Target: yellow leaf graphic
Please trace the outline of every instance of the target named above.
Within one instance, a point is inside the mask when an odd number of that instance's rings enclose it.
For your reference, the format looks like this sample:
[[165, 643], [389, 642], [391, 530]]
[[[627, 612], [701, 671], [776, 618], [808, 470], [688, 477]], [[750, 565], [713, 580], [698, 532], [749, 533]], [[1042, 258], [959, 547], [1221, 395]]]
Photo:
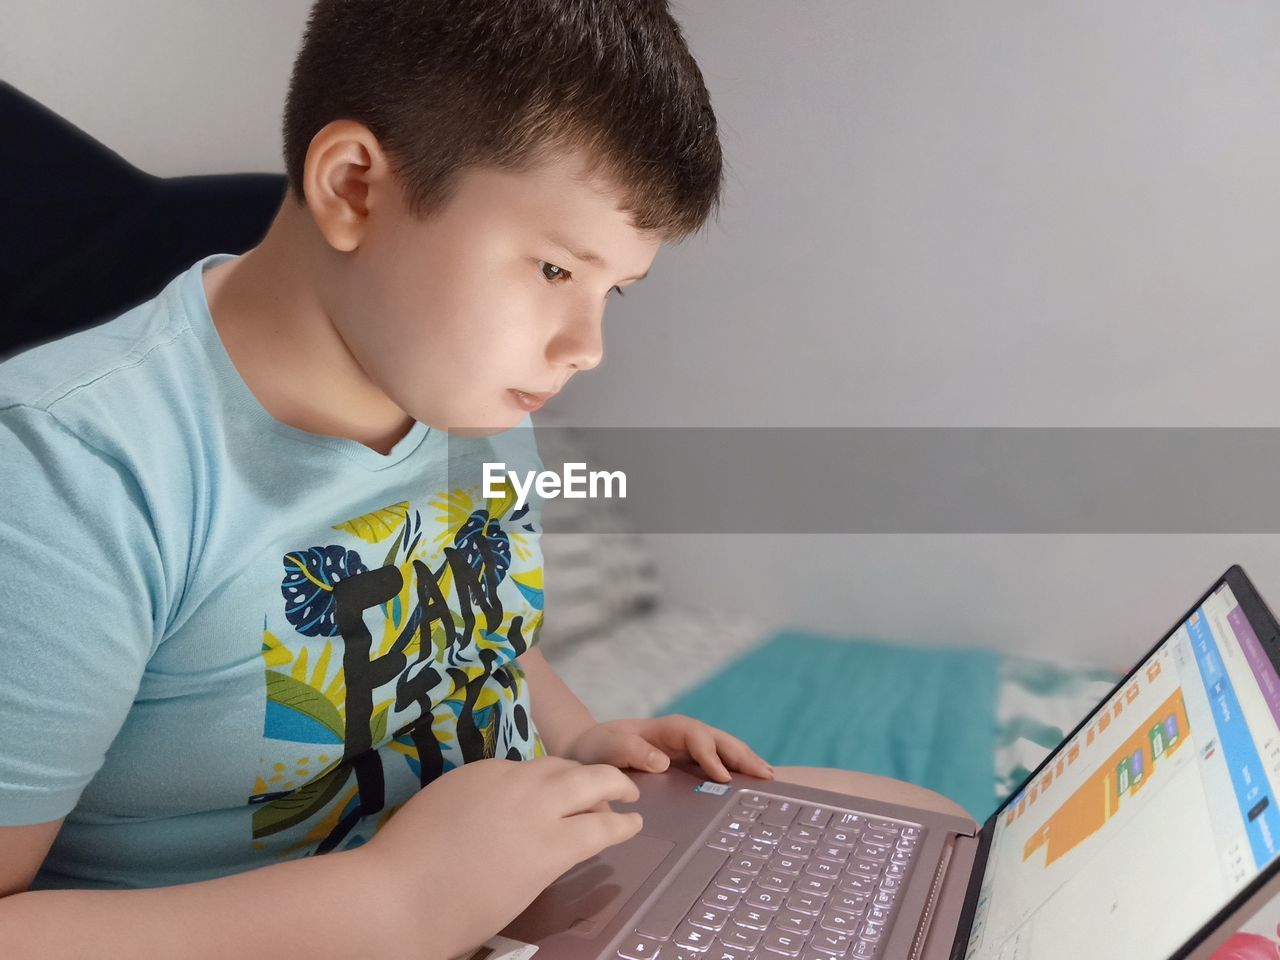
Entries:
[[299, 651], [298, 655], [291, 673], [292, 678], [302, 683], [306, 683], [307, 675], [307, 669], [308, 649], [303, 646]]
[[279, 666], [289, 662], [292, 656], [289, 650], [281, 644], [277, 637], [269, 631], [264, 629], [262, 648], [262, 654], [267, 668]]
[[350, 533], [371, 544], [384, 540], [398, 529], [405, 522], [410, 502], [404, 501], [334, 526], [337, 529]]

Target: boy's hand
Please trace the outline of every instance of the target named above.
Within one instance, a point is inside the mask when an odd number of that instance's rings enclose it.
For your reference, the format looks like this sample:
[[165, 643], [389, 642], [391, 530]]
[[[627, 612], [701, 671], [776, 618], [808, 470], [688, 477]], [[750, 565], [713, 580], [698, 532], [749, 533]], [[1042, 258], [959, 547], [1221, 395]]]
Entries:
[[406, 942], [418, 946], [417, 956], [438, 960], [467, 954], [505, 926], [561, 874], [609, 846], [631, 839], [644, 825], [639, 812], [612, 812], [609, 802], [634, 803], [640, 795], [635, 783], [612, 764], [582, 765], [562, 757], [542, 756], [523, 761], [489, 758], [466, 763], [444, 773], [408, 799], [365, 845], [335, 854], [353, 864], [351, 888], [379, 890], [379, 910], [370, 929], [374, 947], [360, 956], [406, 956]]
[[693, 758], [714, 780], [730, 780], [729, 768], [766, 779], [773, 779], [773, 768], [738, 738], [685, 715], [673, 714], [656, 718], [611, 720], [597, 724], [579, 735], [565, 750], [565, 756], [584, 764], [599, 763], [653, 772], [662, 772], [668, 768], [672, 759]]

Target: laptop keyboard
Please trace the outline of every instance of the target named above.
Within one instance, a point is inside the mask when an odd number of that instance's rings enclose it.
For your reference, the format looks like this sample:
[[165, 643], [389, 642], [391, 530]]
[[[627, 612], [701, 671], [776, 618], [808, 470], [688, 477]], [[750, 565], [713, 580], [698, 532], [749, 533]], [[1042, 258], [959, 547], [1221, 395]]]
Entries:
[[880, 957], [915, 854], [923, 838], [923, 827], [844, 809], [809, 804], [756, 792], [740, 791], [692, 858], [680, 869], [659, 899], [639, 915], [635, 928], [622, 941], [616, 955], [619, 960], [781, 960], [829, 960]]

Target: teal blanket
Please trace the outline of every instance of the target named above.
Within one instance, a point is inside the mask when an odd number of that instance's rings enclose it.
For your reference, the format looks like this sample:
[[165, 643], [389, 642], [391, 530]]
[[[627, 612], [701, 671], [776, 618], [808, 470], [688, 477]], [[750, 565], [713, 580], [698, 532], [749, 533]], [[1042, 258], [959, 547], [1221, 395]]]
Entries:
[[994, 757], [999, 656], [985, 651], [911, 647], [784, 630], [655, 712], [687, 714], [736, 735], [774, 765], [812, 765], [863, 771], [917, 783], [956, 800], [981, 822], [994, 810]]

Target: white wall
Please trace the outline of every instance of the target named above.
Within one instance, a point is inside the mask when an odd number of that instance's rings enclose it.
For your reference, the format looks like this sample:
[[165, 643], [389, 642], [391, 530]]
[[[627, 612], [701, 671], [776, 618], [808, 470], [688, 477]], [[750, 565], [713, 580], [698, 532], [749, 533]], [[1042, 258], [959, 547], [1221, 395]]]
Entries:
[[[1280, 268], [1280, 8], [1268, 0], [1215, 4], [1175, 0], [1116, 3], [907, 0], [685, 0], [675, 5], [716, 102], [731, 172], [724, 213], [706, 235], [660, 254], [651, 277], [611, 308], [607, 359], [600, 371], [573, 384], [554, 412], [587, 425], [1274, 426]], [[1276, 537], [762, 537], [655, 536], [672, 596], [753, 613], [762, 620], [924, 642], [981, 644], [1121, 663], [1149, 643], [1229, 562], [1240, 561], [1280, 605], [1280, 545]], [[279, 169], [278, 114], [307, 5], [299, 0], [194, 4], [180, 0], [8, 0], [0, 10], [0, 72], [152, 173]]]
[[281, 172], [280, 120], [289, 74], [310, 4], [305, 0], [5, 0], [0, 5], [0, 77], [54, 110], [147, 172], [168, 176], [236, 171]]

